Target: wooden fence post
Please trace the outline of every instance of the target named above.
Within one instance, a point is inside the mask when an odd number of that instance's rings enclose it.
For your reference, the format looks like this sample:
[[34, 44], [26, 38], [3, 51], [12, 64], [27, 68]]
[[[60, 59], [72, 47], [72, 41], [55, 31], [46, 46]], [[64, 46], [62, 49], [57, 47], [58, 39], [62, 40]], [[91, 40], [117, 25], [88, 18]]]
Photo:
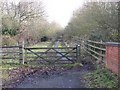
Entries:
[[23, 40], [22, 45], [22, 64], [24, 64], [25, 60], [25, 48], [24, 50], [25, 44]]
[[19, 45], [19, 62], [21, 65], [22, 62], [23, 56], [22, 53], [23, 55], [22, 49], [22, 45]]
[[76, 53], [77, 63], [80, 63], [80, 45], [76, 45]]
[[24, 48], [25, 51], [24, 56], [24, 63], [27, 62], [27, 49]]
[[[103, 41], [101, 39], [100, 43], [101, 41], [101, 45], [100, 48], [104, 48], [102, 47]], [[103, 53], [102, 49], [100, 53], [102, 55]], [[101, 58], [100, 58], [102, 62], [103, 58], [101, 55]]]
[[25, 48], [25, 44], [23, 40], [22, 45], [19, 45], [19, 53], [20, 51], [19, 56], [19, 62], [20, 64], [24, 64], [24, 63], [26, 59], [26, 53], [27, 53], [25, 49], [23, 48]]

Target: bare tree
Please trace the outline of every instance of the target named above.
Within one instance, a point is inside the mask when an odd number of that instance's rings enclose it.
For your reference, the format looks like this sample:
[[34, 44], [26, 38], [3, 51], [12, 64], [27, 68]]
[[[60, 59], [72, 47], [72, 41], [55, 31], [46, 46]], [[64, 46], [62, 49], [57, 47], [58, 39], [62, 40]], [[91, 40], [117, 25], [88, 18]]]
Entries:
[[[43, 17], [45, 20], [45, 13], [44, 8], [42, 2], [35, 2], [29, 1], [31, 2], [25, 2], [21, 1], [17, 3], [17, 4], [13, 2], [3, 1], [2, 0], [0, 7], [0, 8], [2, 12], [3, 18], [2, 16], [3, 21], [2, 19], [3, 23], [2, 21], [3, 24], [2, 25], [4, 30], [3, 31], [7, 29], [10, 31], [11, 30], [16, 29], [14, 30], [18, 31], [18, 36], [23, 38], [26, 35], [26, 31], [28, 25], [29, 27], [29, 22], [32, 21], [33, 23], [36, 19], [41, 20], [38, 22], [43, 21]], [[10, 27], [10, 28], [8, 27], [9, 25]], [[6, 22], [7, 21], [9, 22]]]

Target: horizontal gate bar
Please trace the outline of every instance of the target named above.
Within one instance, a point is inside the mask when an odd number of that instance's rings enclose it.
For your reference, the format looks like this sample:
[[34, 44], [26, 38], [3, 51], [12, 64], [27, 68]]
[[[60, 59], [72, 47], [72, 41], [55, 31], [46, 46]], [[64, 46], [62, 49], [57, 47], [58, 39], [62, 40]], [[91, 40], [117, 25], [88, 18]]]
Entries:
[[[60, 56], [41, 56], [45, 58], [53, 57], [57, 58], [58, 57], [62, 57]], [[29, 58], [36, 58], [38, 56], [32, 56], [34, 57], [31, 56], [26, 57]], [[67, 56], [68, 58], [73, 57], [77, 57], [75, 56]], [[63, 58], [65, 58], [64, 56]]]
[[75, 49], [77, 47], [52, 47], [54, 48], [48, 47], [40, 47], [32, 48], [28, 47], [30, 48], [27, 47], [23, 49], [73, 49], [74, 48]]
[[[49, 53], [52, 54], [50, 53], [54, 54], [58, 54], [55, 52], [35, 52], [35, 53], [40, 54], [45, 54]], [[26, 53], [29, 54], [33, 54], [33, 53], [29, 52]], [[59, 52], [62, 53], [69, 53], [67, 52]], [[72, 53], [77, 53], [75, 52], [69, 52]]]
[[72, 63], [70, 64], [74, 63], [70, 61], [65, 60], [67, 61], [60, 60], [59, 62], [50, 61], [46, 60], [48, 61], [40, 60], [34, 60], [36, 61], [32, 60], [29, 60], [25, 62], [32, 63], [40, 63], [38, 62], [42, 63], [40, 62], [44, 63], [47, 62], [45, 63], [50, 63], [57, 64], [55, 63], [60, 64], [64, 64], [67, 63], [65, 64]]
[[[53, 62], [55, 60], [49, 60], [45, 59], [47, 60], [28, 60], [25, 62], [34, 62], [39, 61], [37, 62], [42, 61]], [[63, 62], [67, 61], [68, 62], [72, 62], [68, 60], [60, 60], [57, 62]]]

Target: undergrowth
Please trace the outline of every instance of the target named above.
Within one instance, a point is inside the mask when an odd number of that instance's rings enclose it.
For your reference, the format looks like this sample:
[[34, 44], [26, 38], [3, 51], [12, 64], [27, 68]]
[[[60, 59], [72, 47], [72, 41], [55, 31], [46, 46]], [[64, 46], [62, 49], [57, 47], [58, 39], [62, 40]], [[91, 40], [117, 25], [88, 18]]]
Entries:
[[87, 82], [89, 88], [115, 88], [113, 89], [118, 90], [118, 76], [112, 73], [112, 72], [105, 68], [101, 69], [102, 68], [98, 68], [98, 69], [90, 73], [89, 73], [85, 76], [85, 80], [89, 82]]

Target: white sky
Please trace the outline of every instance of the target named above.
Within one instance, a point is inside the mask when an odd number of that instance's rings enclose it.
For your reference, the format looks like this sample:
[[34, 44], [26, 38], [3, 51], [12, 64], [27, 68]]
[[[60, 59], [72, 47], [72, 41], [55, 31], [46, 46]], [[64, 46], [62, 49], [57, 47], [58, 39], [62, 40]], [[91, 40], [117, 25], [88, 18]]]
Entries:
[[[57, 22], [59, 24], [63, 27], [65, 27], [69, 21], [73, 14], [73, 11], [77, 9], [81, 6], [82, 6], [82, 3], [86, 0], [40, 0], [41, 1], [42, 1], [45, 7], [45, 10], [48, 16], [48, 21], [52, 22], [53, 21]], [[40, 1], [38, 0], [21, 0], [22, 1]], [[10, 1], [14, 1], [16, 2], [21, 1], [19, 0], [7, 0]]]
[[42, 0], [45, 6], [45, 9], [48, 15], [48, 18], [50, 22], [53, 21], [57, 22], [58, 23], [63, 27], [65, 27], [69, 21], [72, 16], [74, 10], [79, 8], [82, 4], [84, 0]]

